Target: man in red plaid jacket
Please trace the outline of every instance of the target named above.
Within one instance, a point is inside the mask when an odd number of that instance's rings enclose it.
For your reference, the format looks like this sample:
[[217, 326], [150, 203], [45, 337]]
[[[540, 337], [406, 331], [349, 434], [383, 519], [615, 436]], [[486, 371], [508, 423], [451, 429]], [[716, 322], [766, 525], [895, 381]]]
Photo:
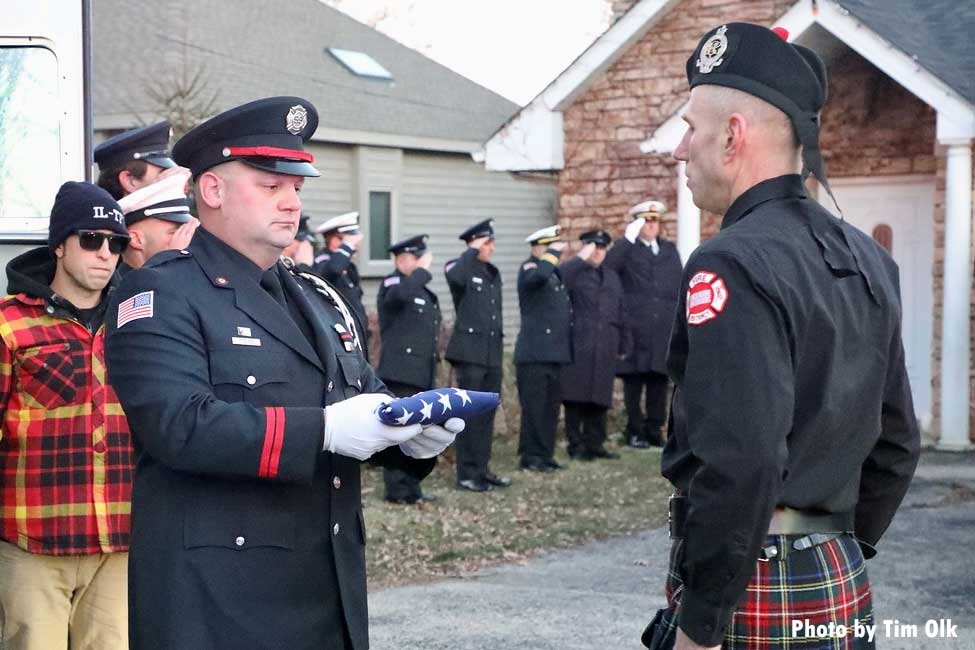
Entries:
[[121, 253], [128, 241], [123, 213], [108, 193], [92, 184], [70, 182], [61, 187], [52, 210], [48, 246], [28, 251], [8, 263], [8, 295], [0, 301], [0, 490], [0, 646], [6, 649], [47, 650], [70, 647], [109, 650], [127, 647], [127, 581], [132, 453], [128, 424], [114, 390], [106, 383], [103, 319], [108, 291]]

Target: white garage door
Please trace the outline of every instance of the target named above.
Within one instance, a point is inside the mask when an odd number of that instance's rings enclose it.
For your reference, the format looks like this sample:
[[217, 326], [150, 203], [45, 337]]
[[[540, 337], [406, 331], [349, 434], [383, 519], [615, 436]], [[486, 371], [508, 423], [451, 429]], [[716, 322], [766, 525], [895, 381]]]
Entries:
[[[903, 334], [907, 366], [913, 393], [916, 414], [925, 430], [929, 428], [932, 410], [931, 383], [933, 311], [933, 286], [934, 228], [933, 224], [934, 178], [910, 176], [837, 179], [831, 181], [831, 186], [847, 221], [872, 236], [890, 250], [899, 267], [903, 309]], [[835, 208], [825, 192], [820, 190], [820, 203], [835, 212]]]

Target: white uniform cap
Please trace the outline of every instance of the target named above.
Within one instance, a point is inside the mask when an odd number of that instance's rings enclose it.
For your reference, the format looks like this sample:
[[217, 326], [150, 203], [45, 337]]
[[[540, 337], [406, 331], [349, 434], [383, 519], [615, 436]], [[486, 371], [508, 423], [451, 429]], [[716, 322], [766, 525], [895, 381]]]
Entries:
[[141, 188], [119, 200], [118, 204], [125, 215], [137, 210], [141, 210], [156, 204], [187, 198], [184, 190], [191, 175], [190, 169], [177, 167], [164, 178]]
[[561, 225], [553, 225], [537, 230], [526, 238], [525, 241], [533, 245], [539, 245], [551, 243], [557, 241], [559, 237], [561, 229]]
[[644, 218], [652, 216], [661, 217], [666, 211], [666, 206], [663, 202], [655, 200], [647, 200], [636, 205], [631, 208], [628, 213], [631, 219]]
[[340, 233], [350, 233], [358, 231], [358, 224], [359, 212], [352, 211], [329, 219], [316, 228], [316, 232], [322, 234], [337, 231]]

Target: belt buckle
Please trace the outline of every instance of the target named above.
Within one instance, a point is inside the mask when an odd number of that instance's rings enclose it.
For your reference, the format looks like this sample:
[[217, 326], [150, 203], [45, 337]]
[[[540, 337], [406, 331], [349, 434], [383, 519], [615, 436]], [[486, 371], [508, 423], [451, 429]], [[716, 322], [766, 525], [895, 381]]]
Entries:
[[672, 493], [668, 498], [668, 511], [667, 515], [668, 535], [670, 541], [674, 540], [673, 529], [673, 503], [676, 498], [680, 498], [676, 494]]

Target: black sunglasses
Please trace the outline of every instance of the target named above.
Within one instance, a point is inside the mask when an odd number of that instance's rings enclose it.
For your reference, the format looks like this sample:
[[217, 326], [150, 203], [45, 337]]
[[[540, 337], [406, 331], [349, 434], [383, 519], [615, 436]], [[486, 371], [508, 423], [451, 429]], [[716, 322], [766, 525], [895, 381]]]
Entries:
[[79, 230], [77, 233], [79, 237], [79, 243], [82, 249], [93, 252], [101, 249], [105, 241], [108, 241], [109, 252], [114, 255], [119, 255], [126, 249], [131, 238], [127, 235], [107, 234], [89, 230]]

